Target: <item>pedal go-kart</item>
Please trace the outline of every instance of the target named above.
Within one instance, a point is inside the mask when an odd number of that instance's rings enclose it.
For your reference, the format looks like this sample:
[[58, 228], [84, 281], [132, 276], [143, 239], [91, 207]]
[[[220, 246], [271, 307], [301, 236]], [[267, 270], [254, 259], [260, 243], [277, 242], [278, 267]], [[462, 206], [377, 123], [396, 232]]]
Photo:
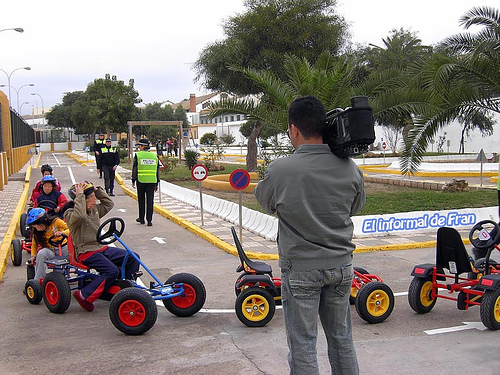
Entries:
[[[35, 266], [36, 265], [27, 260], [26, 264], [27, 276], [27, 280], [25, 284], [24, 293], [28, 301], [32, 304], [39, 304], [43, 297], [42, 285], [40, 280], [34, 280], [35, 274]], [[67, 242], [67, 236], [63, 233], [60, 237], [52, 236], [48, 239], [49, 244], [58, 249], [58, 254], [54, 260], [58, 260], [62, 259], [62, 248]], [[53, 270], [54, 266], [51, 264], [47, 264], [47, 268]]]
[[[22, 259], [23, 249], [29, 253], [31, 252], [31, 231], [29, 227], [26, 223], [27, 214], [32, 208], [30, 204], [26, 213], [21, 214], [20, 219], [19, 225], [20, 233], [23, 238], [21, 239], [16, 238], [12, 240], [11, 245], [12, 246], [11, 257], [12, 264], [16, 267], [22, 265]], [[47, 212], [52, 211], [58, 206], [52, 201], [48, 200], [44, 200], [38, 203], [38, 207], [44, 208]]]
[[458, 310], [466, 310], [472, 306], [480, 306], [480, 315], [482, 323], [491, 330], [500, 330], [500, 265], [491, 259], [491, 254], [494, 249], [500, 250], [500, 227], [494, 221], [486, 220], [476, 224], [469, 233], [470, 242], [475, 248], [486, 250], [486, 257], [473, 261], [466, 250], [459, 233], [454, 228], [444, 227], [438, 229], [437, 236], [436, 264], [421, 264], [414, 267], [411, 275], [414, 276], [409, 286], [408, 300], [412, 309], [419, 314], [424, 314], [431, 311], [439, 298], [456, 301]]
[[[160, 281], [153, 273], [133, 252], [120, 238], [124, 230], [125, 224], [121, 218], [110, 218], [102, 223], [97, 232], [97, 241], [103, 245], [109, 245], [117, 240], [127, 252], [121, 267], [121, 278], [112, 285], [101, 295], [102, 299], [110, 300], [109, 313], [111, 321], [116, 328], [127, 335], [139, 335], [145, 333], [155, 324], [157, 317], [157, 310], [156, 301], [161, 300], [168, 311], [179, 317], [187, 317], [196, 314], [204, 305], [206, 298], [206, 292], [203, 282], [197, 277], [188, 273], [181, 273], [173, 275], [165, 282]], [[97, 275], [77, 261], [70, 235], [68, 239], [69, 261], [57, 259], [45, 262], [53, 267], [54, 271], [47, 274], [42, 285], [44, 303], [52, 313], [64, 313], [68, 308], [71, 301], [71, 290], [80, 289]], [[129, 256], [134, 257], [148, 274], [154, 279], [147, 288], [134, 280], [124, 280], [126, 263]]]
[[[235, 309], [238, 319], [248, 327], [261, 327], [266, 325], [274, 316], [276, 305], [281, 305], [281, 279], [272, 276], [272, 266], [263, 262], [251, 260], [245, 253], [239, 240], [234, 226], [231, 230], [241, 263], [236, 270], [240, 274], [235, 284], [235, 292], [237, 297], [235, 303]], [[355, 304], [356, 310], [359, 316], [368, 323], [381, 323], [389, 317], [394, 307], [394, 296], [390, 287], [385, 284], [379, 276], [370, 274], [364, 269], [355, 266], [350, 298], [351, 304]]]

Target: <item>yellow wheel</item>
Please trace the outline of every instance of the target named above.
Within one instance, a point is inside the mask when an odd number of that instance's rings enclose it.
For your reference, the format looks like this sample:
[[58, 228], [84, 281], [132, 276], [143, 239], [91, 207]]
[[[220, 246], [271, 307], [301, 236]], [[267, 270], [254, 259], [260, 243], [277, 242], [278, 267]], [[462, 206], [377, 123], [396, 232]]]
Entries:
[[392, 290], [385, 284], [377, 281], [373, 281], [363, 286], [358, 293], [355, 304], [358, 315], [364, 320], [370, 323], [379, 323], [387, 319], [390, 315], [394, 307], [394, 296]]
[[417, 313], [422, 314], [430, 312], [434, 306], [438, 298], [432, 298], [432, 293], [433, 289], [432, 284], [432, 277], [422, 278], [414, 277], [409, 286], [408, 299], [411, 308]]
[[480, 307], [480, 313], [481, 319], [484, 325], [488, 328], [492, 330], [496, 330], [500, 329], [500, 288], [495, 290], [486, 290]]
[[235, 309], [237, 317], [241, 322], [249, 327], [260, 327], [264, 326], [273, 318], [275, 311], [275, 302], [270, 292], [260, 287], [251, 287], [243, 290], [238, 296], [235, 303]]

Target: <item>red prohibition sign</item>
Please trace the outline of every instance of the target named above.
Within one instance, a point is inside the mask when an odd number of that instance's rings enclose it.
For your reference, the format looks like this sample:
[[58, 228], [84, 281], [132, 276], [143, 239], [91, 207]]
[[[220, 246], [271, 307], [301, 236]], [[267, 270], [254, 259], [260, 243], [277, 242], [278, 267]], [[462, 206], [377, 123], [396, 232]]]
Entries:
[[244, 190], [249, 185], [250, 181], [250, 176], [248, 172], [246, 170], [242, 169], [235, 169], [231, 174], [229, 180], [230, 184], [234, 189], [239, 190]]
[[202, 181], [208, 177], [208, 170], [205, 165], [201, 164], [196, 164], [198, 165], [193, 166], [191, 170], [191, 175], [193, 179], [198, 181]]

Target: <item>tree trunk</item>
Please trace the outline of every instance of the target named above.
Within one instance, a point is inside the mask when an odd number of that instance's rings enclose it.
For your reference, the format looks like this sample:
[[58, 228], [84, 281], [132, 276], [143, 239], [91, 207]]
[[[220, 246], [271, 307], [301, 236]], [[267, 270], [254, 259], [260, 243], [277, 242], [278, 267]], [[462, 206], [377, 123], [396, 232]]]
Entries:
[[262, 129], [263, 125], [262, 121], [257, 121], [248, 139], [247, 151], [246, 162], [246, 170], [249, 172], [255, 172], [257, 168], [257, 139]]

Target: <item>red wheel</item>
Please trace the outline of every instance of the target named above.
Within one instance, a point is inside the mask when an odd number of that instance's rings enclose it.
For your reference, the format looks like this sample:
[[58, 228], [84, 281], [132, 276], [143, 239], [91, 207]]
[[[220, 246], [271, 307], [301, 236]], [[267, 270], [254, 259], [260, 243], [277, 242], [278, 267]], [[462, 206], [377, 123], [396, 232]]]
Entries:
[[123, 333], [131, 335], [140, 335], [146, 332], [155, 324], [157, 317], [157, 308], [154, 299], [144, 290], [133, 287], [120, 290], [112, 299], [109, 308], [109, 316], [114, 326]]
[[132, 299], [123, 301], [121, 305], [118, 308], [118, 317], [122, 322], [128, 326], [132, 327], [136, 327], [143, 323], [146, 317], [145, 306], [137, 300]]
[[172, 303], [177, 307], [181, 309], [185, 309], [188, 308], [194, 304], [196, 300], [196, 292], [194, 288], [190, 285], [188, 284], [184, 284], [184, 293], [182, 296], [178, 296], [171, 299]]
[[182, 317], [192, 316], [202, 308], [206, 299], [206, 290], [201, 280], [192, 274], [185, 273], [181, 273], [172, 276], [166, 281], [165, 285], [170, 285], [177, 290], [181, 287], [177, 284], [183, 284], [184, 291], [181, 295], [168, 299], [164, 299], [163, 302], [168, 311], [177, 316]]
[[44, 280], [42, 288], [43, 292], [43, 299], [48, 309], [54, 313], [64, 313], [69, 307], [71, 300], [71, 292], [70, 287], [63, 273], [55, 272], [48, 273]]

